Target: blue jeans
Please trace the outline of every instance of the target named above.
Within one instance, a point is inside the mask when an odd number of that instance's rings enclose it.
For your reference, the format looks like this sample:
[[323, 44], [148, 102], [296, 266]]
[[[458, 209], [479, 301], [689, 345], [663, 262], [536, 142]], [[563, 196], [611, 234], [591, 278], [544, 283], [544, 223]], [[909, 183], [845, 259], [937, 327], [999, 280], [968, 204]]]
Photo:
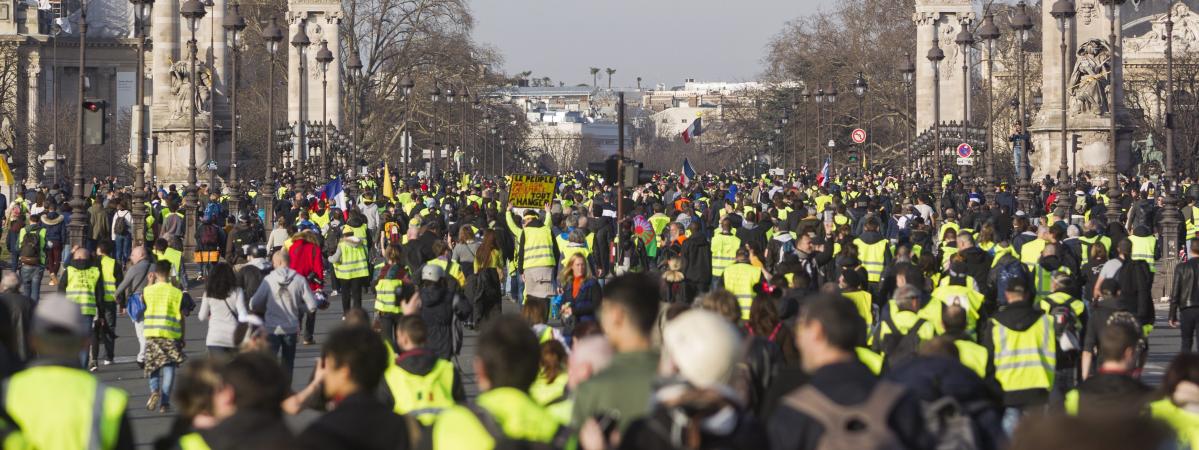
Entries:
[[19, 271], [19, 275], [21, 286], [21, 293], [32, 300], [35, 306], [40, 299], [40, 286], [45, 270], [43, 266], [38, 266], [22, 265]]
[[114, 258], [119, 264], [124, 265], [131, 253], [131, 237], [122, 235], [117, 235], [114, 241]]
[[176, 366], [173, 364], [168, 364], [151, 373], [149, 379], [149, 387], [151, 392], [158, 391], [161, 393], [160, 405], [165, 406], [169, 406], [175, 375]]
[[288, 334], [282, 335], [276, 334], [272, 334], [267, 336], [270, 349], [272, 355], [279, 355], [288, 378], [287, 382], [289, 387], [294, 365], [295, 355], [297, 343], [297, 334]]
[[522, 303], [523, 298], [524, 286], [523, 282], [519, 273], [513, 274], [509, 277], [509, 293], [512, 299], [518, 304]]
[[1004, 430], [1008, 436], [1011, 436], [1023, 415], [1023, 411], [1019, 408], [1011, 407], [1005, 407], [1002, 419], [1002, 425]]

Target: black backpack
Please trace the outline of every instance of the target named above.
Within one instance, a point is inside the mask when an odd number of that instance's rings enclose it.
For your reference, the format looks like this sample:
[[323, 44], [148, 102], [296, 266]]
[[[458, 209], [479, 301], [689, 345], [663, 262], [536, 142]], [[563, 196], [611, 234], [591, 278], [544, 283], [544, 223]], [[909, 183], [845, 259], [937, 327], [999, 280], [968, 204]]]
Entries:
[[118, 235], [124, 236], [128, 234], [129, 229], [127, 221], [121, 217], [119, 216], [114, 218], [114, 233]]
[[883, 368], [884, 372], [914, 358], [917, 354], [920, 342], [919, 332], [926, 320], [922, 318], [918, 319], [906, 333], [901, 333], [890, 316], [883, 320], [890, 328], [891, 332], [882, 340], [881, 349], [884, 356]]
[[558, 450], [566, 448], [573, 433], [568, 427], [559, 426], [552, 441], [548, 443], [534, 442], [510, 438], [504, 432], [501, 426], [490, 412], [474, 403], [469, 403], [465, 406], [470, 410], [495, 442], [494, 450]]
[[34, 228], [26, 232], [25, 237], [21, 244], [19, 251], [19, 262], [26, 265], [41, 265], [41, 236], [38, 229]]

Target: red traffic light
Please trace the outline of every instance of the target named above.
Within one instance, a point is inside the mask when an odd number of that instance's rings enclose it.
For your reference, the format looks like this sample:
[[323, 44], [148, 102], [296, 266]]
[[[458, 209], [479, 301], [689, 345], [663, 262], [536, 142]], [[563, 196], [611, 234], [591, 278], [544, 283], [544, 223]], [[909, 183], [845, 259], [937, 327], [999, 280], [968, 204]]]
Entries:
[[83, 108], [89, 111], [94, 112], [98, 111], [104, 107], [104, 101], [99, 101], [87, 100], [82, 103]]

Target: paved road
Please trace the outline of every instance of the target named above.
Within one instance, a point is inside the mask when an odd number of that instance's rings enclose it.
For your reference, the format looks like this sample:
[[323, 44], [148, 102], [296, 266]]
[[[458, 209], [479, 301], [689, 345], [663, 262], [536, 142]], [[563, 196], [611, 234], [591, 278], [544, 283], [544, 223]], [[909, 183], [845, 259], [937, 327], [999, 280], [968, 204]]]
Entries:
[[[132, 325], [126, 317], [118, 318], [117, 361], [114, 365], [101, 367], [97, 375], [106, 383], [126, 390], [130, 395], [128, 413], [133, 425], [138, 448], [149, 449], [155, 439], [167, 433], [175, 416], [149, 412], [144, 407], [148, 397], [148, 381], [134, 362], [137, 347]], [[334, 298], [328, 310], [318, 312], [316, 324], [316, 345], [298, 347], [292, 388], [297, 390], [302, 389], [311, 376], [315, 360], [319, 355], [320, 344], [329, 331], [340, 324], [341, 308], [339, 299]], [[1163, 305], [1159, 305], [1159, 322], [1152, 336], [1149, 361], [1143, 378], [1152, 385], [1158, 384], [1170, 360], [1178, 350], [1179, 330], [1167, 328], [1165, 321], [1166, 311]], [[203, 357], [205, 350], [206, 324], [198, 321], [194, 316], [186, 319], [186, 351], [190, 357]], [[471, 364], [467, 363], [473, 358], [475, 347], [475, 334], [468, 331], [461, 358], [468, 395], [473, 396], [477, 389]], [[316, 413], [308, 412], [287, 419], [295, 431], [301, 430], [316, 417]], [[192, 290], [192, 295], [198, 299], [202, 290], [198, 287]], [[372, 297], [363, 303], [370, 309], [373, 304]], [[515, 305], [505, 303], [506, 309], [515, 309]]]
[[[136, 364], [137, 343], [132, 324], [127, 317], [119, 317], [116, 344], [117, 359], [114, 365], [101, 367], [97, 374], [107, 384], [124, 389], [130, 396], [128, 412], [139, 449], [150, 449], [155, 439], [167, 433], [174, 418], [173, 414], [162, 414], [148, 411], [145, 406], [149, 394], [148, 381]], [[295, 370], [293, 376], [293, 389], [298, 390], [303, 388], [310, 378], [324, 338], [333, 329], [340, 324], [341, 306], [339, 298], [334, 298], [329, 309], [318, 312], [316, 323], [316, 345], [307, 346], [301, 345], [297, 348]], [[206, 324], [197, 320], [194, 315], [186, 319], [185, 350], [189, 357], [202, 357], [206, 354], [205, 340], [207, 328]], [[464, 380], [468, 394], [473, 395], [477, 391], [472, 366], [468, 363], [474, 355], [475, 337], [473, 332], [468, 331], [462, 353]], [[289, 424], [297, 431], [301, 430], [316, 417], [317, 413], [307, 412], [288, 419]], [[373, 296], [368, 296], [364, 303], [368, 310], [373, 310]], [[198, 286], [190, 291], [194, 298], [199, 299], [202, 289]], [[43, 286], [44, 290], [52, 287]]]

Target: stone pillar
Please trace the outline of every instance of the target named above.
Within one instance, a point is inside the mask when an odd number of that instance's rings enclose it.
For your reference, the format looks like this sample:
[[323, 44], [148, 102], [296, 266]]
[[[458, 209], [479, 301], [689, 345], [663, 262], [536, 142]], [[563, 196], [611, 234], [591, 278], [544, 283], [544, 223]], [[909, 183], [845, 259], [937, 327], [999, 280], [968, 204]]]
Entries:
[[[37, 137], [43, 134], [42, 130], [39, 126], [39, 121], [41, 105], [41, 84], [42, 70], [39, 52], [29, 52], [26, 66], [28, 85], [26, 99], [27, 114], [26, 151], [26, 171], [24, 183], [29, 186], [36, 186], [38, 182], [38, 159], [39, 153]], [[13, 180], [19, 183], [22, 180]]]
[[961, 29], [963, 20], [974, 20], [975, 16], [970, 0], [917, 0], [913, 20], [917, 23], [916, 51], [912, 56], [916, 68], [915, 95], [917, 111], [916, 116], [916, 134], [921, 133], [933, 127], [934, 76], [931, 64], [926, 57], [932, 46], [935, 35], [940, 46], [946, 58], [939, 64], [941, 97], [940, 106], [940, 117], [943, 122], [962, 121], [965, 117], [961, 95], [964, 83], [970, 82], [962, 76], [962, 62], [968, 55], [963, 53], [954, 41], [957, 34]]
[[170, 101], [173, 96], [171, 92], [170, 70], [171, 62], [180, 60], [181, 48], [184, 39], [180, 39], [181, 27], [180, 20], [178, 16], [179, 0], [157, 0], [153, 12], [153, 18], [150, 28], [150, 37], [153, 41], [151, 62], [148, 66], [151, 73], [152, 87], [150, 92], [152, 109], [151, 120], [155, 129], [163, 128]]

